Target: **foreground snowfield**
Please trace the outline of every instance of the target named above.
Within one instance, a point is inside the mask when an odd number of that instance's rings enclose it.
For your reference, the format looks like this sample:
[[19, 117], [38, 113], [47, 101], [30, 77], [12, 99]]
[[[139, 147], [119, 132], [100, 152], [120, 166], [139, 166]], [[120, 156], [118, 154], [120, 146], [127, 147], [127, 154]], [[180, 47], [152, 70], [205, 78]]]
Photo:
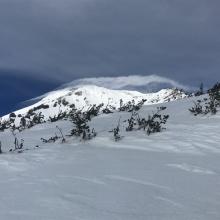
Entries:
[[[42, 144], [40, 137], [48, 138], [57, 132], [55, 128], [57, 123], [67, 135], [72, 125], [66, 121], [50, 124], [44, 124], [22, 132], [18, 136], [25, 140], [25, 148], [30, 149], [20, 154], [7, 152], [13, 144], [13, 139], [9, 132], [0, 133], [4, 154], [0, 155], [0, 219], [5, 220], [105, 220], [149, 220], [220, 220], [220, 137], [219, 133], [220, 115], [203, 117], [190, 115], [188, 107], [192, 105], [192, 100], [185, 99], [164, 104], [170, 116], [166, 130], [161, 133], [146, 136], [142, 131], [129, 133], [121, 132], [125, 137], [119, 142], [115, 143], [108, 131], [115, 127], [120, 116], [125, 119], [129, 117], [130, 113], [117, 113], [109, 115], [101, 115], [92, 121], [92, 125], [98, 133], [98, 137], [88, 142], [82, 142], [71, 137], [66, 144]], [[156, 109], [156, 105], [143, 107], [141, 114], [146, 115]], [[39, 144], [39, 148], [34, 147]]]

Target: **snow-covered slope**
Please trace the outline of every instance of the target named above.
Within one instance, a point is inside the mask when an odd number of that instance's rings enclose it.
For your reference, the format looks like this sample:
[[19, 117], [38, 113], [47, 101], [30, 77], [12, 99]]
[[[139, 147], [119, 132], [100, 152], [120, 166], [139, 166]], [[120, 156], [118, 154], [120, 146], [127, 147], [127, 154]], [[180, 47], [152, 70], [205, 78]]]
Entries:
[[[15, 112], [16, 116], [16, 124], [19, 125], [21, 117], [25, 117], [30, 110], [34, 110], [35, 114], [41, 112], [45, 120], [48, 120], [49, 117], [53, 117], [61, 112], [66, 112], [70, 111], [73, 105], [78, 109], [82, 109], [86, 110], [93, 105], [98, 105], [103, 103], [103, 109], [107, 106], [111, 106], [117, 109], [120, 105], [120, 100], [122, 99], [124, 103], [134, 100], [136, 103], [144, 99], [148, 100], [144, 103], [148, 105], [151, 104], [161, 103], [175, 100], [185, 98], [187, 94], [176, 89], [163, 89], [156, 93], [148, 93], [146, 94], [135, 91], [116, 90], [112, 90], [97, 86], [93, 85], [85, 85], [78, 88], [74, 87], [68, 87], [51, 92], [47, 94], [38, 102], [33, 105], [27, 107], [23, 109], [19, 110]], [[2, 120], [9, 120], [9, 115], [2, 117]]]
[[[220, 138], [219, 134], [220, 114], [194, 117], [187, 109], [192, 106], [193, 98], [189, 98], [161, 104], [167, 107], [166, 111], [170, 116], [166, 128], [163, 132], [149, 136], [143, 131], [125, 132], [125, 123], [121, 123], [121, 135], [125, 137], [120, 141], [116, 142], [108, 131], [116, 126], [120, 117], [122, 122], [132, 114], [124, 112], [98, 116], [92, 120], [91, 125], [98, 133], [97, 137], [90, 141], [84, 142], [77, 138], [67, 138], [66, 144], [61, 144], [59, 141], [53, 144], [43, 144], [39, 138], [50, 138], [56, 131], [56, 124], [62, 129], [64, 134], [68, 134], [73, 125], [67, 121], [59, 121], [55, 123], [45, 123], [23, 131], [17, 135], [18, 139], [24, 138], [24, 152], [19, 154], [15, 152], [7, 152], [13, 146], [14, 138], [8, 130], [0, 134], [0, 138], [4, 154], [0, 155], [0, 171], [1, 175], [0, 186], [0, 219], [7, 220], [74, 220], [110, 220], [114, 219], [129, 220], [220, 220], [220, 196], [219, 192], [220, 186]], [[145, 105], [140, 111], [140, 115], [147, 117], [149, 113], [155, 110], [158, 105]], [[52, 99], [60, 97], [53, 94]], [[70, 91], [63, 91], [64, 96]]]

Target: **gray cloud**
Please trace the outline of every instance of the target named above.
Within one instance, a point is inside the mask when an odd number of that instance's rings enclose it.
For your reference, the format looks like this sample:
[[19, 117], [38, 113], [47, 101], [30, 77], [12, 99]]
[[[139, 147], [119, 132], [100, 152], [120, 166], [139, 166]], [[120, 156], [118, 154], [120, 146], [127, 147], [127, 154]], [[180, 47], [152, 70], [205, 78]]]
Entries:
[[202, 81], [209, 83], [218, 80], [220, 65], [219, 59], [220, 55], [220, 21], [219, 14], [220, 2], [216, 0], [139, 0], [61, 0], [0, 0], [0, 69], [13, 69], [15, 75], [19, 70], [19, 74], [37, 75], [42, 78], [63, 82], [73, 79], [82, 77], [127, 75], [132, 74], [157, 74], [177, 80], [184, 83], [194, 85]]

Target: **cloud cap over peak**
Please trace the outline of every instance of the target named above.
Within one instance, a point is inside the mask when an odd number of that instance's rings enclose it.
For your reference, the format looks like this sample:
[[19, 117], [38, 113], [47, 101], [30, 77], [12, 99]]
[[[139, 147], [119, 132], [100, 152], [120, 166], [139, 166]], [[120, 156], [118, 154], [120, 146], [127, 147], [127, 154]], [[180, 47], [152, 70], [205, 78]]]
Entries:
[[120, 89], [118, 90], [126, 89], [130, 89], [128, 90], [135, 89], [145, 91], [157, 90], [161, 89], [165, 85], [170, 88], [178, 88], [186, 90], [189, 90], [190, 88], [174, 80], [168, 78], [155, 75], [142, 76], [140, 75], [131, 75], [127, 76], [107, 77], [100, 77], [86, 78], [75, 80], [67, 84], [65, 84], [60, 88], [71, 87], [78, 87], [86, 85], [94, 85], [107, 88], [110, 89]]

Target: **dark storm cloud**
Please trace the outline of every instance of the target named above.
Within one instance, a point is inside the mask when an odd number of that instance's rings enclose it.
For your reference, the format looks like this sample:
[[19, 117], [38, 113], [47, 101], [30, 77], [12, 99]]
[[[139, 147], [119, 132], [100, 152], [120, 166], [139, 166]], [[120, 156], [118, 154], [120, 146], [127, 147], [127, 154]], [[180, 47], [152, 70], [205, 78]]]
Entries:
[[188, 84], [198, 84], [201, 80], [209, 83], [218, 79], [220, 66], [219, 58], [220, 54], [220, 19], [219, 12], [220, 0], [110, 0], [18, 0], [0, 0], [0, 69], [16, 70], [11, 74], [26, 74], [61, 82], [80, 77], [131, 74], [157, 74], [173, 78]]

